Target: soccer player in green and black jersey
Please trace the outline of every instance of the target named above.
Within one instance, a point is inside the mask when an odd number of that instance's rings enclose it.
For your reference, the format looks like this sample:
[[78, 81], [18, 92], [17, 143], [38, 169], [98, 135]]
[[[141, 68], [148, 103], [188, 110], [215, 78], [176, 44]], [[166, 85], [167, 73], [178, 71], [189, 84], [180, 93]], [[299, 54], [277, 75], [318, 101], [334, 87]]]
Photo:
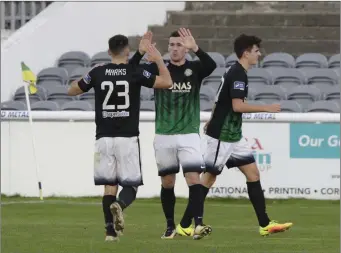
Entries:
[[246, 177], [249, 197], [257, 216], [259, 224], [259, 233], [263, 236], [278, 232], [283, 232], [291, 227], [293, 223], [287, 223], [281, 224], [275, 221], [271, 221], [266, 212], [265, 200], [263, 191], [261, 185], [259, 172], [252, 151], [245, 138], [242, 137], [242, 113], [265, 112], [270, 112], [275, 113], [280, 111], [280, 107], [278, 104], [268, 105], [253, 105], [247, 104], [245, 100], [248, 92], [248, 84], [247, 71], [251, 65], [255, 65], [258, 61], [260, 54], [259, 49], [261, 40], [254, 36], [241, 35], [235, 40], [234, 49], [239, 61], [226, 70], [217, 94], [215, 104], [210, 121], [206, 124], [207, 146], [204, 156], [206, 167], [206, 173], [202, 176], [203, 191], [205, 198], [209, 190], [214, 183], [217, 175], [221, 173], [225, 165], [229, 168], [237, 166]]
[[[200, 174], [204, 168], [199, 132], [200, 120], [200, 88], [202, 80], [211, 74], [216, 67], [215, 61], [206, 53], [198, 47], [193, 37], [188, 29], [182, 28], [171, 34], [169, 40], [169, 46], [170, 60], [166, 64], [173, 80], [173, 85], [170, 89], [154, 90], [156, 109], [156, 117], [155, 121], [156, 134], [154, 142], [154, 146], [157, 165], [162, 182], [161, 195], [161, 200], [163, 209], [167, 222], [167, 229], [161, 237], [165, 239], [172, 239], [176, 233], [185, 236], [193, 236], [194, 239], [199, 239], [211, 233], [211, 227], [204, 225], [202, 221], [203, 211], [202, 186], [200, 183]], [[179, 171], [180, 163], [189, 188], [189, 202], [183, 219], [177, 227], [175, 227], [174, 214], [175, 200], [174, 187], [176, 175]], [[185, 56], [188, 50], [192, 50], [198, 57], [200, 61], [190, 61], [186, 60]], [[155, 64], [144, 64], [143, 68], [155, 75], [158, 72]], [[138, 65], [144, 51], [140, 44], [139, 52], [134, 55], [132, 60], [136, 60]], [[194, 230], [191, 226], [191, 217], [194, 217], [195, 225]]]

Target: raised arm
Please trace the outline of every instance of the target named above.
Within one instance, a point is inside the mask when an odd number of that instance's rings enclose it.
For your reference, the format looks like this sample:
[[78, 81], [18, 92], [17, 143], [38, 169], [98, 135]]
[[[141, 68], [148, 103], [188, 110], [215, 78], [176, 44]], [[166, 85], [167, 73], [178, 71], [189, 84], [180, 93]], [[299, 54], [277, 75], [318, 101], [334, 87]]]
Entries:
[[196, 42], [189, 29], [181, 28], [178, 30], [179, 33], [183, 43], [186, 48], [193, 51], [198, 57], [200, 61], [200, 66], [198, 71], [199, 71], [201, 78], [202, 79], [210, 75], [214, 70], [217, 66], [214, 60], [196, 44]]
[[139, 65], [140, 62], [143, 57], [143, 55], [147, 52], [148, 48], [152, 41], [152, 36], [153, 36], [152, 32], [149, 31], [145, 33], [141, 39], [139, 44], [139, 48], [135, 53], [131, 59], [129, 60], [129, 64], [131, 64], [135, 66]]
[[166, 66], [160, 53], [156, 48], [155, 46], [150, 44], [147, 51], [148, 55], [148, 61], [153, 62], [157, 65], [158, 70], [159, 74], [156, 78], [153, 88], [170, 88], [172, 85], [172, 79], [168, 69]]

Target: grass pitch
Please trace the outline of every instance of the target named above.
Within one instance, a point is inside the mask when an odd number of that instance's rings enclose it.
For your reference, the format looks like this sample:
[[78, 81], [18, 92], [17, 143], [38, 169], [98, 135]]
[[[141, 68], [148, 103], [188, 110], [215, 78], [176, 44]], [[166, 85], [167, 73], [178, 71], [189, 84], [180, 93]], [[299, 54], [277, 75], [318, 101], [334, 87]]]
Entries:
[[[274, 201], [268, 201], [268, 212], [271, 218], [283, 221], [291, 221], [295, 224], [292, 229], [286, 232], [263, 238], [258, 233], [257, 221], [251, 205], [248, 200], [212, 199], [206, 201], [204, 222], [213, 226], [213, 235], [196, 242], [190, 238], [178, 237], [172, 240], [159, 239], [165, 228], [165, 223], [159, 199], [138, 200], [125, 211], [126, 227], [123, 235], [118, 243], [104, 242], [104, 226], [101, 202], [101, 198], [46, 198], [43, 203], [36, 199], [3, 196], [1, 208], [2, 227], [1, 240], [1, 252], [6, 253], [110, 253], [116, 252], [123, 253], [336, 253], [340, 252], [340, 201], [332, 201], [290, 200]], [[187, 200], [178, 199], [176, 205], [176, 221], [180, 222]]]

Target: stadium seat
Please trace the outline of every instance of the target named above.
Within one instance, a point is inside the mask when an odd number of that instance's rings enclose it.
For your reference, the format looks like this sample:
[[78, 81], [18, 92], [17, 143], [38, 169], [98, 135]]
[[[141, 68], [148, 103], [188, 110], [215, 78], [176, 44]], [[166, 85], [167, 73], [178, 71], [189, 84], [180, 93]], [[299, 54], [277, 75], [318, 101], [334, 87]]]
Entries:
[[83, 52], [79, 51], [72, 51], [64, 53], [59, 59], [58, 62], [58, 67], [61, 67], [66, 69], [69, 74], [70, 75], [74, 69], [81, 67], [85, 67], [90, 66], [90, 59], [89, 55]]
[[262, 68], [274, 67], [293, 68], [295, 67], [295, 58], [291, 55], [287, 53], [273, 53], [268, 55], [266, 55], [261, 64]]
[[94, 88], [92, 88], [87, 92], [84, 93], [78, 96], [79, 100], [94, 100], [95, 98], [95, 93]]
[[141, 111], [155, 111], [155, 102], [153, 101], [141, 101], [141, 103], [140, 107]]
[[69, 80], [69, 84], [74, 81], [79, 79], [89, 72], [92, 69], [90, 68], [84, 67], [80, 67], [75, 69], [71, 72]]
[[[192, 58], [192, 56], [188, 53], [186, 53], [185, 57], [188, 61], [199, 60], [199, 59], [198, 57]], [[163, 59], [167, 61], [170, 60], [170, 55], [171, 54], [167, 53], [163, 55]]]
[[252, 82], [261, 82], [267, 85], [273, 84], [272, 83], [272, 79], [270, 74], [266, 69], [258, 68], [251, 68], [247, 73], [248, 77], [248, 81], [251, 83]]
[[205, 78], [204, 78], [202, 82], [202, 86], [206, 86], [206, 85], [211, 87], [215, 92], [218, 91], [220, 84], [221, 84], [222, 78], [221, 76], [209, 76]]
[[298, 83], [294, 82], [282, 82], [278, 85], [283, 89], [286, 90], [290, 89], [299, 85]]
[[95, 100], [93, 99], [91, 100], [86, 100], [86, 102], [90, 103], [92, 107], [93, 112], [95, 109]]
[[25, 103], [21, 101], [7, 101], [2, 103], [1, 104], [1, 110], [6, 110], [13, 111], [11, 110], [15, 111], [13, 110], [23, 111], [27, 110], [27, 107]]
[[200, 90], [200, 100], [213, 101], [214, 101], [215, 97], [215, 91], [212, 87], [208, 86], [202, 86]]
[[268, 86], [262, 82], [250, 82], [249, 81], [248, 86], [249, 91], [250, 89], [254, 89], [263, 88], [264, 86]]
[[225, 63], [225, 67], [228, 67], [232, 65], [237, 61], [238, 61], [238, 59], [235, 53], [234, 53], [230, 55], [226, 58]]
[[42, 87], [46, 89], [46, 90], [50, 89], [48, 88], [52, 86], [54, 87], [55, 86], [59, 86], [61, 85], [59, 81], [53, 80], [49, 81], [43, 81], [38, 84], [36, 84], [40, 87]]
[[59, 104], [53, 101], [39, 101], [32, 104], [31, 109], [33, 111], [59, 111], [60, 109], [60, 108]]
[[281, 100], [286, 99], [285, 93], [281, 87], [277, 86], [264, 86], [264, 87], [256, 89], [253, 89], [249, 90], [249, 98], [251, 98], [253, 100], [261, 100], [267, 103], [271, 103], [280, 101]]
[[[29, 94], [29, 99], [31, 104], [32, 103], [43, 100], [46, 100], [47, 96], [47, 91], [44, 87], [38, 86], [37, 87], [37, 93], [35, 94]], [[22, 86], [17, 89], [14, 95], [14, 100], [17, 101], [22, 101], [25, 103], [26, 103], [26, 99], [25, 90], [24, 86]]]
[[137, 51], [130, 51], [129, 54], [128, 59], [130, 60], [136, 52]]
[[91, 67], [95, 66], [96, 64], [103, 63], [107, 63], [111, 62], [111, 59], [107, 51], [102, 51], [104, 52], [99, 52], [94, 55], [91, 59]]
[[62, 101], [66, 102], [74, 100], [74, 97], [67, 94], [68, 89], [67, 86], [56, 86], [52, 87], [51, 85], [47, 91], [48, 94], [47, 99], [47, 100], [52, 101], [60, 101], [57, 103], [61, 103]]
[[272, 79], [273, 86], [274, 85], [279, 85], [283, 83], [295, 83], [298, 85], [300, 85], [304, 83], [305, 78], [303, 74], [299, 70], [292, 68], [269, 68], [268, 70]]
[[309, 105], [306, 111], [307, 112], [323, 112], [336, 113], [340, 113], [340, 108], [339, 104], [333, 101], [326, 101], [320, 100], [322, 101], [317, 101]]
[[339, 83], [339, 79], [338, 75], [336, 71], [332, 69], [302, 69], [301, 71], [305, 77], [305, 83], [309, 85], [316, 84], [314, 83], [319, 83], [319, 84], [323, 83], [331, 85], [334, 85]]
[[328, 62], [329, 69], [330, 68], [335, 68], [339, 69], [340, 67], [340, 54], [336, 54], [336, 55], [331, 56]]
[[246, 103], [252, 105], [266, 105], [266, 102], [265, 102], [261, 100], [247, 100]]
[[287, 91], [287, 99], [296, 101], [301, 105], [303, 109], [306, 109], [309, 104], [320, 99], [321, 95], [320, 90], [313, 86], [310, 86], [302, 85], [293, 88]]
[[226, 68], [224, 67], [219, 67], [215, 69], [210, 75], [211, 76], [219, 77], [220, 78], [225, 74], [226, 70]]
[[322, 96], [324, 100], [335, 100], [339, 101], [340, 99], [340, 90], [339, 86], [327, 86], [322, 90], [321, 90], [323, 94]]
[[298, 68], [328, 68], [328, 62], [327, 57], [319, 53], [306, 53], [297, 57], [295, 67]]
[[209, 112], [211, 112], [213, 107], [214, 103], [213, 101], [201, 100], [200, 101], [200, 111]]
[[280, 100], [281, 112], [290, 113], [299, 113], [303, 111], [302, 107], [297, 101], [291, 100], [282, 100], [281, 102]]
[[66, 69], [57, 67], [50, 67], [52, 68], [47, 68], [40, 71], [37, 76], [37, 84], [38, 86], [40, 82], [45, 82], [45, 83], [49, 82], [53, 82], [55, 83], [56, 81], [60, 83], [60, 85], [66, 85], [68, 82], [68, 71], [67, 73]]
[[218, 68], [225, 67], [225, 59], [223, 55], [217, 52], [207, 52], [210, 56], [216, 63]]
[[67, 102], [64, 104], [63, 104], [61, 109], [64, 111], [93, 111], [93, 109], [92, 104], [86, 101], [76, 101], [78, 100], [74, 101]]
[[146, 87], [143, 87], [142, 85], [141, 90], [140, 96], [141, 100], [147, 100], [145, 101], [151, 100], [153, 93], [152, 95], [153, 91], [153, 90]]

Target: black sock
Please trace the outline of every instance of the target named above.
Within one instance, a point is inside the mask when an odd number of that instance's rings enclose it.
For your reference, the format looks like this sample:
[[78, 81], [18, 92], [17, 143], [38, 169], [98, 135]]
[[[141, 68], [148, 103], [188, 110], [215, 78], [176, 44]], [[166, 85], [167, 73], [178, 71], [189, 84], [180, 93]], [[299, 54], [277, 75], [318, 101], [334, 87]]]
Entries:
[[192, 203], [193, 201], [191, 199], [191, 194], [189, 194], [188, 203], [186, 209], [182, 218], [180, 222], [181, 227], [186, 228], [187, 228], [191, 225], [193, 216], [192, 207]]
[[123, 210], [132, 204], [133, 202], [136, 198], [136, 194], [137, 192], [134, 187], [123, 187], [119, 194], [119, 200], [117, 201]]
[[116, 196], [110, 195], [104, 195], [102, 199], [102, 206], [104, 215], [105, 225], [107, 227], [112, 227], [113, 225], [113, 216], [110, 210], [110, 205], [116, 201]]
[[[204, 209], [204, 203], [207, 195], [209, 191], [209, 188], [206, 187], [202, 185], [201, 189], [202, 195], [203, 207], [203, 211]], [[204, 210], [203, 213], [204, 215]]]
[[[185, 211], [182, 219], [180, 223], [181, 227], [186, 228], [187, 228], [191, 225], [193, 216], [193, 213], [191, 209], [191, 201], [189, 197], [188, 202], [188, 204]], [[202, 204], [204, 207], [204, 202], [209, 191], [209, 188], [206, 187], [202, 185], [201, 188], [202, 188], [201, 193], [202, 191], [202, 198], [203, 204]], [[203, 209], [204, 211], [204, 208]]]
[[164, 188], [162, 185], [161, 192], [161, 200], [162, 206], [167, 222], [167, 227], [175, 227], [174, 216], [175, 200], [176, 202], [174, 191], [174, 187], [172, 188]]
[[204, 224], [203, 223], [203, 203], [202, 190], [202, 186], [201, 184], [197, 184], [189, 187], [189, 198], [192, 212], [195, 223], [195, 226]]
[[259, 224], [261, 227], [265, 227], [269, 224], [270, 220], [266, 212], [266, 207], [265, 202], [264, 193], [262, 189], [260, 181], [259, 180], [255, 182], [247, 182], [248, 192], [249, 198], [253, 206], [258, 219]]

